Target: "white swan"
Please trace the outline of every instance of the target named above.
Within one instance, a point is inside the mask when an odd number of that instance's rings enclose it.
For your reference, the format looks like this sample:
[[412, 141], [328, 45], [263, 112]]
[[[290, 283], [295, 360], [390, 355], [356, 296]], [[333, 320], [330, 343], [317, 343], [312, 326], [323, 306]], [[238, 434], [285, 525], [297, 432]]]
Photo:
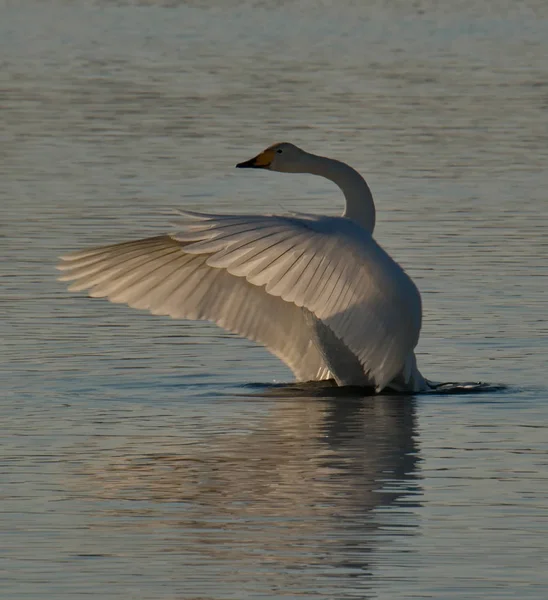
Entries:
[[416, 392], [427, 389], [429, 385], [417, 369], [414, 353], [421, 326], [421, 297], [415, 285], [402, 269], [374, 240], [375, 208], [369, 187], [358, 172], [342, 162], [308, 153], [288, 142], [271, 146], [251, 160], [238, 164], [238, 168], [259, 168], [292, 173], [309, 173], [324, 176], [340, 187], [346, 199], [346, 208], [342, 217], [299, 214], [285, 216], [267, 215], [215, 215], [184, 211], [178, 232], [141, 240], [85, 250], [64, 256], [58, 268], [65, 272], [59, 279], [74, 282], [69, 289], [75, 291], [87, 289], [91, 297], [105, 297], [114, 302], [176, 318], [211, 320], [225, 328], [262, 344], [291, 368], [297, 379], [302, 381], [334, 378], [339, 385], [359, 385]]

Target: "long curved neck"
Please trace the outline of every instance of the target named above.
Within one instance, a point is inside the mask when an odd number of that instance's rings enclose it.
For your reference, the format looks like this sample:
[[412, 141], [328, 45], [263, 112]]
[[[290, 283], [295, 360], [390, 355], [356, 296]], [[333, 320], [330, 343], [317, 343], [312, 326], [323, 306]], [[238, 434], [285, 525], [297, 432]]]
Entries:
[[310, 154], [310, 160], [306, 162], [310, 173], [322, 176], [334, 182], [342, 191], [346, 200], [346, 206], [343, 215], [359, 224], [372, 234], [375, 226], [375, 206], [370, 189], [363, 177], [355, 169], [340, 161]]

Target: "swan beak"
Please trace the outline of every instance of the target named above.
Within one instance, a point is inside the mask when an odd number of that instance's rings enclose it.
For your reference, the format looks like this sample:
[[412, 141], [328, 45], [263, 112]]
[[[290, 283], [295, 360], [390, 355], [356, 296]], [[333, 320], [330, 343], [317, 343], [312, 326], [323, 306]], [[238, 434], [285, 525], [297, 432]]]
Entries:
[[267, 149], [255, 157], [247, 161], [242, 162], [236, 165], [237, 168], [257, 168], [268, 169], [270, 166], [274, 157], [274, 153], [271, 149]]

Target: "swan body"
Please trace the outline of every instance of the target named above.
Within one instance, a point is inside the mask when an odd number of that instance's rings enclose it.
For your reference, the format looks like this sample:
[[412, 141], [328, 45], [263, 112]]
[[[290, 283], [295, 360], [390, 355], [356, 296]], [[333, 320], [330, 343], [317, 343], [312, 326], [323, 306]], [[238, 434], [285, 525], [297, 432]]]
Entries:
[[311, 173], [326, 177], [339, 186], [345, 196], [346, 208], [341, 218], [306, 214], [278, 215], [222, 215], [183, 211], [176, 232], [145, 239], [85, 250], [64, 256], [58, 268], [64, 273], [59, 279], [72, 282], [71, 291], [88, 290], [90, 297], [105, 297], [114, 302], [177, 318], [210, 320], [227, 329], [262, 344], [290, 367], [299, 381], [333, 379], [340, 385], [358, 385], [414, 392], [428, 389], [428, 384], [417, 369], [414, 353], [421, 327], [421, 298], [416, 286], [403, 270], [374, 240], [375, 208], [369, 187], [359, 173], [342, 162], [308, 153], [291, 144], [284, 143], [271, 146], [251, 160], [238, 164], [238, 168], [258, 168], [291, 173]]

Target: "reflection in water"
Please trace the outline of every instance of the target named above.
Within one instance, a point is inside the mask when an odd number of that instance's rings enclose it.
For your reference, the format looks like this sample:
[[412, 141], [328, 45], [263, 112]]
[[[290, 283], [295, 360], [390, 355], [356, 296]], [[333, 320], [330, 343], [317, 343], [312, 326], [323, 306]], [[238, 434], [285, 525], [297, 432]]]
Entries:
[[[190, 552], [205, 570], [225, 562], [237, 570], [240, 583], [257, 575], [256, 568], [267, 563], [273, 584], [280, 584], [287, 568], [320, 566], [324, 569], [352, 569], [358, 577], [370, 575], [372, 557], [383, 535], [389, 535], [391, 526], [376, 509], [401, 503], [401, 510], [414, 505], [402, 497], [419, 493], [416, 470], [418, 459], [414, 402], [412, 398], [383, 396], [366, 398], [277, 398], [268, 416], [247, 422], [228, 424], [223, 433], [184, 433], [185, 438], [144, 440], [145, 444], [156, 443], [156, 451], [143, 453], [143, 438], [127, 438], [124, 446], [109, 454], [103, 451], [101, 462], [87, 465], [85, 483], [87, 493], [99, 501], [108, 500], [108, 509], [102, 513], [97, 525], [111, 527], [118, 518], [123, 527], [140, 528], [160, 525], [170, 530], [171, 547], [162, 550], [181, 553], [185, 565]], [[405, 515], [405, 534], [409, 535], [414, 529], [413, 514]], [[174, 503], [168, 511], [165, 503]]]

